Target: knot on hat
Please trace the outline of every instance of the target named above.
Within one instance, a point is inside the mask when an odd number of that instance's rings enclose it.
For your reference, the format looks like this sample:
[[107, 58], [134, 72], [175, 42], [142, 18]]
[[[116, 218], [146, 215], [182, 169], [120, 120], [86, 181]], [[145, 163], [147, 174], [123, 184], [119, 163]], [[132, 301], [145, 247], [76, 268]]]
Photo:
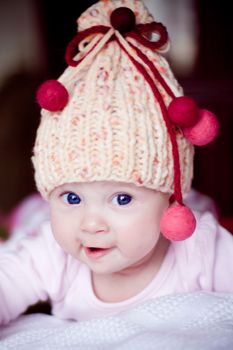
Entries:
[[[143, 1], [139, 0], [108, 0], [106, 1], [100, 1], [93, 5], [88, 9], [78, 18], [77, 22], [79, 31], [82, 31], [94, 26], [104, 25], [105, 26], [112, 26], [111, 21], [111, 15], [116, 9], [121, 8], [127, 8], [128, 13], [120, 14], [125, 17], [129, 16], [133, 19], [132, 13], [133, 15], [134, 13], [137, 23], [149, 23], [153, 21], [153, 16], [149, 12], [145, 5], [144, 5]], [[133, 12], [129, 15], [129, 11], [130, 10]]]
[[128, 32], [135, 28], [136, 20], [134, 12], [129, 8], [125, 7], [118, 7], [120, 8], [116, 8], [112, 13], [110, 17], [110, 22], [113, 28], [117, 30], [122, 33]]

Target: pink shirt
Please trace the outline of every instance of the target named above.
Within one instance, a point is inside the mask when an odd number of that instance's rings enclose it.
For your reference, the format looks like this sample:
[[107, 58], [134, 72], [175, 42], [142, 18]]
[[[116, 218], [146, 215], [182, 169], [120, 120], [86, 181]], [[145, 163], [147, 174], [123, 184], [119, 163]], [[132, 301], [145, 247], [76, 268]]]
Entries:
[[9, 252], [0, 252], [0, 324], [5, 324], [19, 315], [29, 306], [40, 300], [50, 300], [52, 307], [52, 313], [56, 316], [64, 319], [83, 320], [115, 314], [137, 305], [143, 301], [164, 295], [177, 293], [190, 292], [201, 290], [206, 291], [233, 292], [233, 237], [224, 229], [220, 227], [211, 213], [197, 214], [197, 226], [195, 234], [185, 241], [171, 243], [168, 252], [158, 273], [144, 290], [130, 299], [116, 303], [105, 303], [97, 299], [92, 289], [91, 276], [89, 268], [64, 252], [53, 238], [49, 222], [44, 224], [39, 235], [23, 239]]

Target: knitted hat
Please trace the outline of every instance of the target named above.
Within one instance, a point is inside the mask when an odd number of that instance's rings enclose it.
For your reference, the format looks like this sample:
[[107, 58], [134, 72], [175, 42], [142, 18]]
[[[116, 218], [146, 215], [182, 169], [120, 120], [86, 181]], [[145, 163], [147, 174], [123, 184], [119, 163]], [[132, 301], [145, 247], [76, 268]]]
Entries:
[[[174, 203], [164, 214], [161, 223], [161, 231], [170, 239], [184, 239], [191, 235], [195, 228], [195, 219], [191, 211], [183, 205], [182, 194], [190, 189], [193, 171], [193, 144], [204, 144], [210, 141], [216, 136], [218, 124], [213, 114], [205, 110], [199, 110], [194, 101], [182, 95], [182, 89], [174, 77], [168, 63], [161, 53], [168, 45], [168, 38], [166, 29], [161, 23], [155, 22], [141, 0], [105, 0], [97, 3], [85, 11], [78, 20], [78, 33], [67, 47], [66, 61], [69, 66], [58, 80], [48, 80], [37, 91], [37, 99], [42, 109], [42, 116], [34, 148], [33, 162], [35, 169], [35, 177], [38, 190], [45, 199], [54, 188], [65, 183], [100, 181], [120, 181], [142, 186], [173, 195]], [[150, 41], [153, 33], [157, 34], [158, 41]], [[208, 125], [207, 134], [203, 131], [203, 124]]]

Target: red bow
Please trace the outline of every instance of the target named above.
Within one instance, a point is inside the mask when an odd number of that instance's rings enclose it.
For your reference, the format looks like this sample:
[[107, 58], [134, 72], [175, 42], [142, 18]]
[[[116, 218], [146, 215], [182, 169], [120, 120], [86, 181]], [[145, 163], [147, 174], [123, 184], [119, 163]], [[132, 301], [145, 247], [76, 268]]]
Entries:
[[[168, 40], [168, 36], [166, 28], [162, 23], [154, 22], [150, 22], [152, 23], [140, 24], [136, 25], [134, 29], [130, 31], [125, 33], [120, 33], [126, 38], [132, 38], [144, 46], [149, 48], [153, 50], [159, 49], [166, 44]], [[72, 39], [68, 45], [66, 50], [65, 59], [68, 65], [75, 67], [85, 58], [83, 57], [76, 62], [73, 58], [80, 42], [89, 36], [95, 34], [105, 34], [109, 31], [111, 27], [106, 26], [102, 25], [97, 25], [77, 33], [77, 35]], [[154, 33], [159, 34], [159, 39], [156, 41], [150, 41], [148, 38]], [[114, 33], [110, 41], [116, 38]]]

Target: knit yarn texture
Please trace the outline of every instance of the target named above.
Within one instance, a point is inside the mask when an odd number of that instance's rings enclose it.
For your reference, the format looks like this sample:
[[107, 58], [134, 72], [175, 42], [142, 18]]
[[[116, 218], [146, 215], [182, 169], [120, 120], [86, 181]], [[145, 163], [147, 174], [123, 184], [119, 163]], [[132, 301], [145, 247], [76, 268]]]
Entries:
[[[41, 122], [38, 129], [34, 150], [33, 160], [37, 188], [46, 199], [50, 192], [59, 185], [75, 182], [108, 181], [126, 182], [168, 193], [173, 193], [174, 187], [174, 176], [172, 148], [170, 139], [159, 104], [156, 100], [149, 85], [138, 71], [127, 55], [115, 41], [111, 40], [93, 54], [88, 54], [78, 67], [68, 67], [58, 80], [65, 86], [69, 94], [69, 102], [61, 112], [51, 112], [42, 109], [41, 116]], [[117, 7], [126, 6], [132, 9], [136, 16], [136, 23], [146, 23], [152, 21], [152, 17], [142, 2], [138, 0], [101, 1], [89, 8], [78, 20], [78, 29], [82, 30], [98, 24], [103, 24], [110, 27], [110, 13]], [[181, 173], [181, 182], [183, 194], [190, 189], [193, 171], [193, 147], [183, 136], [178, 128], [176, 134], [179, 152]], [[158, 52], [154, 52], [135, 42], [133, 43], [152, 61], [176, 97], [182, 95], [182, 89], [175, 78], [165, 58]], [[158, 81], [155, 80], [148, 67], [144, 64], [148, 72], [155, 82], [167, 107], [171, 99]], [[96, 38], [90, 38], [90, 42], [80, 44], [80, 50], [75, 59], [82, 57], [94, 43]], [[135, 59], [139, 60], [133, 49], [128, 47]], [[98, 34], [98, 39], [104, 35]]]

